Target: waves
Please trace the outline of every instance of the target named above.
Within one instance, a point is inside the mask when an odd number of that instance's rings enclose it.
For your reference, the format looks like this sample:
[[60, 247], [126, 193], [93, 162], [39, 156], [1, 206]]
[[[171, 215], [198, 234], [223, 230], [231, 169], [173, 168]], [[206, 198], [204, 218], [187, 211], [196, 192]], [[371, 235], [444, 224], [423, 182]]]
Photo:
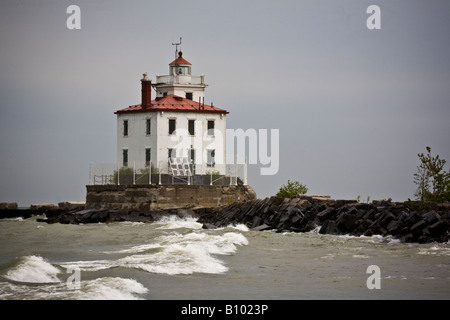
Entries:
[[[163, 235], [152, 239], [152, 243], [145, 244], [134, 246], [124, 249], [109, 251], [103, 251], [103, 253], [112, 255], [123, 254], [126, 256], [116, 259], [112, 259], [85, 261], [75, 261], [60, 264], [66, 268], [77, 268], [83, 271], [95, 271], [119, 267], [141, 270], [152, 273], [174, 275], [200, 273], [220, 274], [228, 271], [228, 269], [222, 260], [216, 257], [218, 255], [230, 255], [237, 251], [238, 246], [247, 245], [248, 241], [242, 233], [234, 232], [222, 232], [219, 234], [210, 234], [201, 229], [200, 225], [200, 230], [194, 229], [186, 233], [182, 233], [174, 231], [167, 235]], [[174, 225], [185, 227], [182, 221], [168, 221], [168, 230], [175, 229]], [[185, 221], [186, 225], [192, 226], [193, 221]]]
[[139, 299], [139, 295], [148, 291], [143, 285], [132, 279], [127, 279], [116, 277], [105, 277], [89, 280], [80, 281], [78, 288], [74, 290], [72, 282], [66, 281], [59, 277], [64, 273], [61, 267], [50, 263], [42, 257], [35, 255], [31, 255], [16, 259], [7, 265], [11, 265], [3, 275], [4, 278], [12, 281], [7, 282], [0, 282], [0, 299], [31, 299], [73, 299], [82, 300], [115, 299], [132, 300]]
[[57, 276], [60, 272], [60, 270], [49, 263], [41, 257], [33, 255], [24, 257], [18, 259], [16, 266], [8, 270], [5, 276], [8, 279], [19, 282], [38, 283], [51, 283], [60, 282]]
[[[99, 246], [97, 251], [91, 249], [85, 250], [84, 259], [69, 261], [50, 261], [41, 255], [35, 254], [20, 257], [0, 266], [0, 299], [102, 299], [112, 299], [117, 300], [140, 299], [151, 294], [151, 288], [147, 288], [137, 280], [128, 278], [122, 275], [135, 275], [139, 272], [170, 275], [189, 275], [194, 273], [215, 274], [223, 274], [229, 270], [222, 256], [232, 255], [237, 252], [238, 248], [249, 243], [243, 233], [249, 230], [243, 226], [230, 227], [219, 230], [203, 230], [202, 225], [193, 218], [168, 217], [151, 225], [141, 224], [118, 223], [111, 227], [122, 237], [129, 232], [129, 239], [138, 234], [138, 240], [133, 244], [112, 244], [106, 247]], [[74, 290], [72, 272], [78, 271], [77, 286]], [[88, 257], [99, 257], [102, 259], [85, 259]], [[114, 238], [110, 243], [118, 243]]]

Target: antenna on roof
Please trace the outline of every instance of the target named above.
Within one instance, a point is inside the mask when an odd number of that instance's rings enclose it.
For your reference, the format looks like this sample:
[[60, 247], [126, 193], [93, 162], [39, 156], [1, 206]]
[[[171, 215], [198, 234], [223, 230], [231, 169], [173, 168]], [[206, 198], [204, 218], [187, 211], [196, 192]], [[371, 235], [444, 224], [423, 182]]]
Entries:
[[181, 45], [182, 41], [182, 37], [180, 37], [180, 39], [179, 43], [173, 43], [172, 41], [172, 45], [175, 45], [176, 47], [175, 55], [175, 59], [179, 58], [178, 57], [178, 45]]

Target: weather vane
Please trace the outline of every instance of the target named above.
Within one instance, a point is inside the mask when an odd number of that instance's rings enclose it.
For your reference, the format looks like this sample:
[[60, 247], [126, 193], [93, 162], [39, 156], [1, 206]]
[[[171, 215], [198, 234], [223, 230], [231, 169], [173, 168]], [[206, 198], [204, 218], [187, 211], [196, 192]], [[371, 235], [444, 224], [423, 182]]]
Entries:
[[178, 45], [181, 45], [182, 41], [182, 37], [180, 37], [180, 41], [177, 43], [173, 43], [172, 41], [172, 45], [175, 45], [176, 47], [175, 55], [175, 59], [179, 58], [178, 57]]

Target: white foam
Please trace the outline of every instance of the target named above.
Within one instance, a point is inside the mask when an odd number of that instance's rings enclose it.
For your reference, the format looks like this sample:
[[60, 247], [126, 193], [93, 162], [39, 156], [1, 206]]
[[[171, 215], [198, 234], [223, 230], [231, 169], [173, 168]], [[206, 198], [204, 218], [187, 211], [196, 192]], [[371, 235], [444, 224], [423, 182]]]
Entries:
[[447, 247], [443, 245], [442, 246], [438, 245], [434, 245], [428, 248], [421, 248], [418, 253], [418, 254], [425, 255], [446, 256], [450, 256], [450, 248]]
[[356, 254], [352, 256], [353, 258], [362, 259], [366, 259], [370, 258], [370, 256], [361, 254]]
[[78, 269], [81, 271], [96, 271], [103, 270], [111, 268], [116, 267], [118, 266], [116, 262], [113, 260], [108, 260], [104, 259], [106, 260], [96, 260], [76, 261], [72, 262], [60, 263], [61, 266], [67, 269]]
[[25, 284], [21, 284], [4, 282], [0, 282], [0, 300], [13, 299], [47, 299], [70, 300], [133, 300], [142, 299], [139, 295], [147, 293], [148, 289], [134, 279], [128, 279], [117, 277], [105, 277], [92, 280], [81, 281], [79, 289], [72, 289], [68, 287], [66, 283], [43, 284], [30, 286]]
[[175, 215], [170, 215], [172, 216], [167, 216], [162, 218], [158, 221], [154, 222], [155, 224], [159, 224], [163, 225], [157, 229], [175, 229], [186, 228], [195, 230], [198, 229], [202, 229], [202, 224], [197, 222], [198, 219], [193, 217], [189, 217], [181, 218]]
[[249, 231], [249, 229], [246, 225], [242, 224], [237, 224], [239, 225], [229, 225], [228, 227], [235, 229], [239, 231], [241, 231], [245, 232]]
[[133, 279], [128, 279], [116, 277], [112, 278], [108, 277], [104, 277], [84, 282], [80, 284], [81, 289], [74, 298], [82, 300], [132, 300], [139, 299], [138, 294], [143, 294], [148, 292], [148, 289], [146, 288], [140, 283]]
[[[61, 266], [68, 268], [77, 268], [83, 271], [96, 271], [116, 267], [132, 268], [154, 273], [171, 274], [213, 273], [215, 274], [227, 272], [228, 269], [221, 260], [213, 255], [231, 255], [237, 251], [237, 246], [248, 245], [248, 240], [242, 234], [234, 232], [229, 232], [222, 235], [216, 235], [203, 232], [191, 232], [186, 234], [174, 233], [156, 238], [152, 244], [146, 244], [116, 251], [113, 253], [122, 253], [131, 254], [116, 260], [104, 260], [80, 261], [61, 263]], [[157, 252], [144, 252], [154, 248], [158, 248]]]
[[110, 251], [102, 251], [102, 253], [108, 254], [127, 253], [136, 253], [145, 252], [145, 251], [161, 247], [161, 245], [157, 243], [153, 243], [151, 244], [147, 244], [135, 246], [128, 248], [118, 250]]
[[10, 269], [6, 274], [5, 277], [11, 280], [20, 282], [39, 283], [51, 283], [60, 282], [57, 276], [60, 272], [58, 269], [48, 262], [43, 258], [39, 256], [32, 255], [21, 258], [19, 265]]
[[394, 238], [393, 236], [389, 235], [385, 236], [379, 235], [373, 235], [369, 237], [364, 236], [360, 236], [360, 238], [366, 238], [370, 241], [368, 242], [377, 243], [387, 243], [392, 244], [401, 243], [400, 239]]

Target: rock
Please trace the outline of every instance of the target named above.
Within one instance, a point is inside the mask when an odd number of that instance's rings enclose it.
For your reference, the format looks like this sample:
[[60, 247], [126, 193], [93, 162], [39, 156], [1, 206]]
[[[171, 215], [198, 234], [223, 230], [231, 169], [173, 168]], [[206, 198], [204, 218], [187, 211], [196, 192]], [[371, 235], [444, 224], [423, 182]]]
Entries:
[[307, 207], [311, 205], [311, 202], [305, 199], [301, 199], [297, 202], [296, 206], [297, 208], [302, 209]]
[[66, 201], [67, 202], [62, 202], [58, 203], [58, 207], [61, 209], [68, 210], [83, 210], [85, 207], [85, 202]]
[[330, 207], [322, 211], [317, 214], [317, 218], [322, 221], [330, 219], [336, 212], [336, 210], [335, 209]]
[[388, 234], [394, 235], [398, 234], [401, 228], [402, 223], [398, 220], [394, 219], [389, 222], [386, 227]]
[[380, 222], [381, 226], [386, 227], [391, 221], [396, 219], [396, 217], [391, 212], [387, 211], [385, 211], [380, 218], [381, 221]]
[[251, 227], [252, 229], [260, 225], [262, 220], [261, 217], [257, 216], [255, 218], [254, 216], [253, 222]]
[[356, 214], [352, 214], [349, 212], [343, 212], [339, 217], [336, 222], [336, 227], [344, 233], [349, 233], [353, 231], [354, 225], [357, 219], [357, 218]]
[[45, 203], [43, 204], [31, 204], [30, 209], [31, 210], [43, 211], [59, 209], [59, 207], [53, 204]]
[[415, 234], [417, 235], [417, 234], [421, 233], [421, 232], [427, 225], [425, 221], [424, 220], [420, 220], [420, 221], [413, 225], [410, 230]]
[[103, 209], [105, 210], [98, 210], [90, 214], [89, 221], [91, 223], [97, 223], [106, 222], [106, 218], [108, 217], [109, 213], [107, 209]]
[[369, 219], [373, 219], [375, 216], [376, 211], [373, 209], [368, 210], [363, 216], [362, 219], [366, 220]]
[[256, 231], [260, 231], [269, 230], [273, 228], [271, 226], [266, 224], [261, 224], [263, 225], [260, 225], [254, 228], [252, 228], [249, 230]]
[[0, 210], [16, 210], [18, 209], [18, 205], [17, 202], [3, 202], [1, 203], [0, 204]]
[[337, 228], [336, 227], [336, 222], [332, 220], [326, 220], [324, 224], [321, 227], [319, 231], [320, 234], [337, 234], [338, 232]]
[[418, 213], [414, 212], [411, 212], [404, 220], [404, 222], [407, 227], [411, 227], [415, 224], [421, 220], [421, 219]]
[[203, 223], [202, 228], [203, 229], [216, 229], [216, 226], [210, 223]]
[[47, 219], [40, 219], [39, 222], [56, 223], [89, 223], [123, 221], [151, 222], [173, 215], [181, 218], [196, 217], [203, 228], [212, 229], [229, 225], [244, 224], [252, 230], [259, 231], [274, 229], [278, 232], [308, 232], [319, 227], [319, 234], [350, 234], [355, 236], [366, 235], [392, 235], [405, 242], [419, 242], [439, 241], [444, 242], [449, 240], [450, 216], [450, 204], [435, 204], [432, 210], [421, 212], [415, 211], [405, 204], [380, 201], [369, 203], [357, 203], [353, 200], [342, 200], [336, 201], [326, 197], [302, 195], [298, 197], [289, 198], [273, 197], [262, 199], [256, 199], [244, 202], [235, 202], [225, 207], [204, 208], [188, 210], [184, 209], [174, 209], [146, 212], [141, 212], [126, 210], [104, 209], [98, 209], [66, 211], [69, 209], [47, 210], [55, 207], [42, 205], [34, 208], [40, 208], [39, 214], [45, 213]]
[[449, 224], [446, 221], [442, 220], [438, 220], [433, 224], [428, 227], [428, 231], [430, 235], [430, 236], [437, 237], [446, 233], [446, 232], [449, 228]]
[[441, 217], [434, 211], [432, 211], [425, 213], [422, 217], [422, 218], [426, 223], [431, 225], [432, 224], [440, 220]]

